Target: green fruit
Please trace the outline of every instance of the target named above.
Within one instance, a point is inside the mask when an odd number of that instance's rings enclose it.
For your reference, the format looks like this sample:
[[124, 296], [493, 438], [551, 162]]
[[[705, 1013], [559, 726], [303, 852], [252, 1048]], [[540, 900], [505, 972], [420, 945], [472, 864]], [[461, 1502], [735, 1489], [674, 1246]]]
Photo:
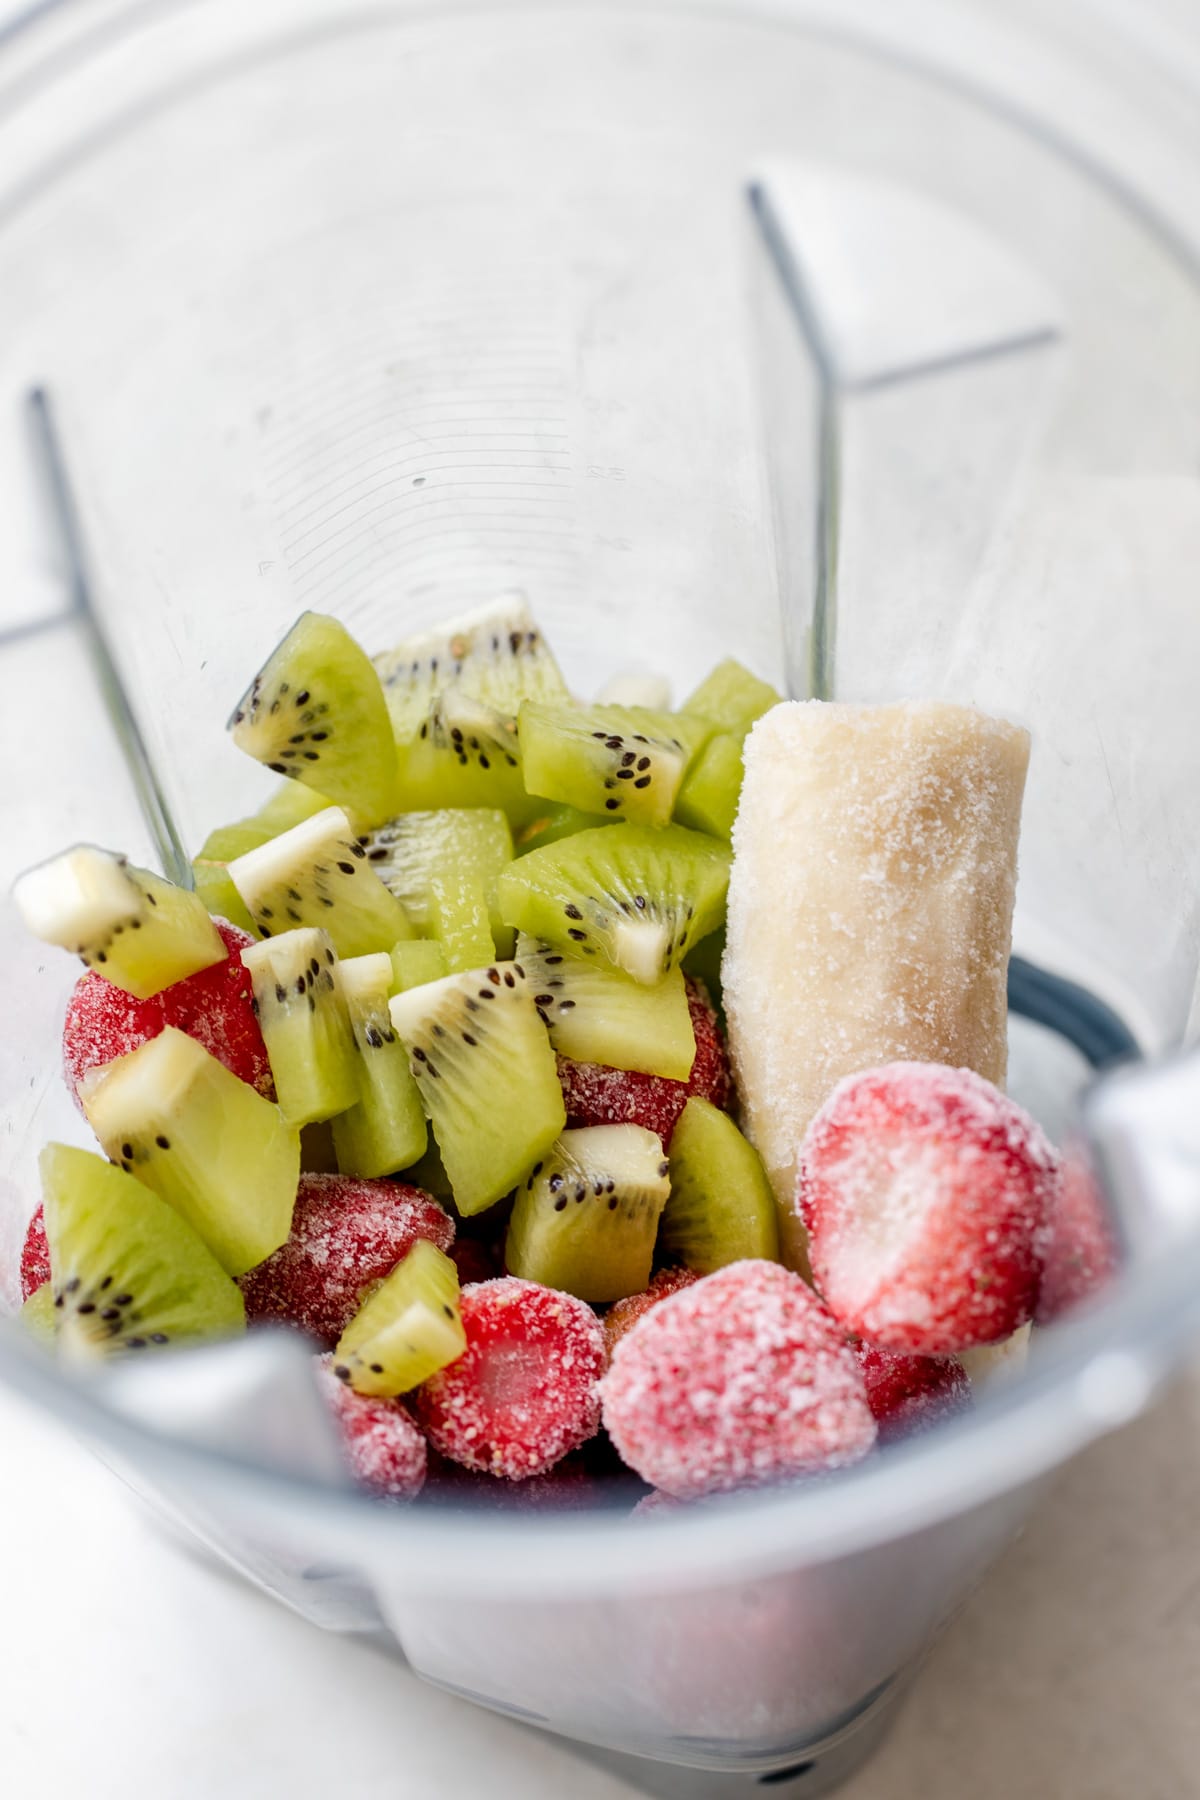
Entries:
[[18, 1317], [23, 1328], [43, 1347], [53, 1351], [56, 1340], [59, 1316], [55, 1308], [53, 1283], [47, 1280], [29, 1296], [21, 1307]]
[[[245, 1318], [241, 1292], [185, 1219], [136, 1179], [94, 1154], [52, 1142], [41, 1152], [40, 1164], [53, 1289], [51, 1329], [74, 1346], [105, 1354], [235, 1334], [244, 1328]], [[26, 1305], [25, 1322], [45, 1326], [45, 1287]]]
[[689, 1098], [676, 1125], [670, 1146], [670, 1194], [660, 1228], [660, 1250], [701, 1274], [707, 1274], [742, 1259], [780, 1260], [778, 1221], [774, 1197], [759, 1156], [728, 1115], [700, 1097]]
[[626, 1124], [567, 1130], [517, 1191], [506, 1239], [505, 1264], [510, 1273], [600, 1304], [643, 1291], [649, 1283], [656, 1232], [669, 1189], [667, 1161], [659, 1137], [638, 1125]]
[[685, 713], [708, 721], [722, 731], [743, 738], [756, 719], [780, 701], [780, 695], [768, 684], [753, 675], [733, 658], [720, 662], [680, 708]]
[[459, 1281], [454, 1263], [433, 1244], [420, 1239], [356, 1314], [339, 1341], [333, 1356], [333, 1373], [362, 1394], [386, 1397], [408, 1392], [463, 1354], [467, 1341], [458, 1310]]
[[351, 957], [386, 949], [414, 932], [403, 907], [375, 875], [343, 809], [331, 807], [230, 863], [228, 871], [264, 940], [299, 925], [326, 929], [338, 955]]
[[226, 959], [227, 949], [199, 897], [131, 864], [122, 856], [90, 846], [77, 846], [21, 875], [12, 892], [27, 929], [44, 941], [74, 951], [86, 965], [135, 998], [146, 999], [187, 976]]
[[741, 739], [727, 733], [718, 733], [711, 738], [686, 776], [675, 805], [675, 817], [682, 825], [728, 840], [731, 835], [739, 799], [743, 772]]
[[195, 889], [210, 914], [223, 918], [256, 936], [258, 931], [228, 872], [227, 863], [265, 843], [318, 812], [326, 810], [331, 802], [324, 796], [296, 781], [284, 780], [256, 814], [211, 831], [192, 863]]
[[231, 717], [229, 729], [238, 746], [275, 771], [312, 787], [365, 824], [374, 823], [389, 813], [395, 777], [395, 749], [389, 716], [379, 677], [367, 656], [338, 621], [317, 613], [303, 613], [254, 679]]
[[383, 686], [397, 744], [405, 744], [415, 738], [438, 698], [449, 689], [480, 702], [511, 721], [525, 698], [559, 701], [567, 697], [566, 686], [552, 654], [520, 596], [510, 595], [408, 640], [373, 659]]
[[136, 1050], [86, 1074], [78, 1089], [85, 1112], [105, 1152], [173, 1207], [193, 1227], [230, 1275], [242, 1274], [267, 1257], [288, 1238], [299, 1175], [299, 1134], [284, 1124], [277, 1107], [240, 1080], [188, 1035], [170, 1026]]
[[357, 1101], [333, 1120], [332, 1133], [339, 1171], [372, 1179], [406, 1168], [426, 1151], [427, 1128], [420, 1097], [409, 1069], [407, 1055], [391, 1022], [388, 1006], [393, 966], [388, 955], [378, 954], [340, 962], [333, 974], [352, 1029], [357, 1063]]
[[231, 878], [224, 863], [206, 860], [198, 857], [191, 862], [195, 891], [208, 913], [215, 918], [221, 918], [254, 936], [258, 935], [255, 925]]
[[517, 960], [528, 976], [535, 1002], [557, 1052], [570, 1058], [685, 1081], [690, 1074], [695, 1054], [695, 1039], [683, 977], [678, 969], [671, 970], [659, 983], [647, 987], [604, 963], [571, 956], [520, 933], [517, 942]]
[[526, 977], [512, 963], [497, 963], [468, 974], [453, 975], [394, 997], [390, 1004], [391, 1020], [404, 1042], [460, 1214], [468, 1215], [485, 1210], [513, 1189], [564, 1128], [565, 1116], [554, 1051], [535, 1007]]
[[663, 825], [669, 820], [689, 757], [680, 739], [660, 728], [661, 715], [615, 706], [553, 706], [526, 701], [518, 718], [524, 782], [530, 794], [592, 812], [649, 825]]
[[344, 1001], [335, 980], [336, 955], [327, 932], [308, 927], [288, 931], [245, 949], [240, 957], [251, 977], [256, 1012], [270, 1062], [279, 1108], [285, 1123], [298, 1127], [329, 1118], [354, 1105], [359, 1097], [357, 1051]]
[[495, 879], [513, 857], [512, 833], [506, 815], [497, 808], [450, 808], [442, 811], [403, 813], [362, 839], [370, 866], [402, 903], [415, 928], [438, 938], [446, 950], [448, 970], [458, 971], [480, 966], [513, 947], [511, 931], [500, 921], [495, 905]]
[[443, 978], [450, 973], [445, 952], [441, 944], [428, 940], [414, 939], [400, 942], [393, 946], [390, 953], [392, 972], [391, 993], [399, 993]]
[[534, 817], [540, 804], [529, 797], [523, 784], [515, 719], [454, 688], [437, 699], [413, 738], [397, 747], [397, 779], [392, 809], [394, 813], [440, 809], [501, 808], [515, 825]]
[[629, 825], [586, 832], [528, 853], [499, 877], [498, 894], [502, 916], [515, 927], [576, 957], [599, 957], [646, 985], [658, 983], [692, 946], [723, 922], [730, 856], [728, 850], [712, 838], [673, 825], [660, 829]]
[[548, 805], [540, 815], [525, 826], [518, 835], [515, 846], [515, 854], [520, 857], [533, 849], [545, 846], [588, 829], [615, 822], [611, 817], [581, 812], [575, 807], [564, 805]]

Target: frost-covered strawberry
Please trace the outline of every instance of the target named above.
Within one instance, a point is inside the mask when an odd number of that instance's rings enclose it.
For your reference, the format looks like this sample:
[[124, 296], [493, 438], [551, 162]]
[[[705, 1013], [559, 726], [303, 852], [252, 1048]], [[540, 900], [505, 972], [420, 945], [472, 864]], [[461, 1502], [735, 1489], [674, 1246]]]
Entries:
[[427, 1453], [424, 1437], [400, 1400], [359, 1395], [334, 1377], [328, 1355], [317, 1359], [318, 1384], [337, 1423], [347, 1461], [356, 1480], [378, 1497], [393, 1502], [413, 1500], [425, 1484]]
[[616, 1346], [641, 1318], [668, 1296], [690, 1286], [700, 1278], [693, 1271], [680, 1267], [670, 1267], [662, 1270], [654, 1276], [646, 1290], [616, 1302], [604, 1317], [603, 1324], [607, 1356], [610, 1361]]
[[1047, 1216], [1039, 1244], [1043, 1267], [1035, 1317], [1039, 1324], [1048, 1324], [1070, 1313], [1107, 1286], [1116, 1276], [1120, 1262], [1119, 1248], [1107, 1205], [1084, 1150], [1075, 1144], [1065, 1154], [1061, 1190]]
[[855, 1347], [867, 1392], [867, 1398], [878, 1428], [878, 1442], [883, 1445], [917, 1434], [971, 1407], [971, 1383], [962, 1365], [952, 1358], [937, 1358], [897, 1353], [860, 1343]]
[[28, 1225], [20, 1260], [20, 1276], [22, 1300], [28, 1299], [38, 1288], [51, 1279], [51, 1270], [43, 1207], [39, 1205]]
[[93, 971], [81, 977], [68, 1004], [63, 1033], [63, 1056], [68, 1083], [74, 1093], [86, 1072], [136, 1049], [170, 1025], [184, 1031], [235, 1074], [268, 1097], [274, 1097], [270, 1066], [254, 1009], [250, 976], [241, 961], [240, 951], [254, 941], [244, 930], [219, 920], [216, 926], [229, 953], [227, 959], [204, 969], [145, 1000], [137, 1000]]
[[645, 1481], [679, 1500], [831, 1469], [854, 1462], [870, 1451], [877, 1434], [855, 1352], [826, 1308], [800, 1277], [776, 1264], [749, 1260], [730, 1265], [659, 1302], [619, 1341], [601, 1388], [604, 1424], [622, 1457]]
[[886, 1349], [938, 1356], [1003, 1339], [1031, 1317], [1038, 1285], [1037, 1236], [1061, 1185], [1060, 1160], [1035, 1121], [994, 1086], [968, 1070], [921, 1063], [895, 1063], [848, 1078], [839, 1084], [808, 1129], [800, 1155], [799, 1209], [809, 1233], [809, 1249], [816, 1283], [829, 1307], [849, 1332]]
[[293, 1325], [331, 1349], [361, 1306], [365, 1290], [383, 1280], [421, 1238], [449, 1251], [455, 1225], [434, 1199], [421, 1190], [391, 1180], [368, 1180], [330, 1174], [303, 1174], [300, 1180], [289, 1239], [279, 1250], [240, 1279], [249, 1322]]
[[696, 1042], [695, 1060], [687, 1082], [572, 1060], [559, 1056], [558, 1065], [569, 1127], [633, 1123], [657, 1133], [666, 1148], [687, 1100], [695, 1094], [724, 1109], [732, 1103], [733, 1085], [725, 1042], [715, 1010], [701, 984], [690, 978], [687, 983], [689, 1008]]
[[459, 1309], [468, 1344], [463, 1356], [418, 1388], [414, 1401], [418, 1419], [439, 1454], [468, 1468], [516, 1481], [544, 1473], [594, 1435], [601, 1421], [598, 1382], [604, 1366], [604, 1333], [592, 1309], [573, 1296], [508, 1276], [463, 1289]]

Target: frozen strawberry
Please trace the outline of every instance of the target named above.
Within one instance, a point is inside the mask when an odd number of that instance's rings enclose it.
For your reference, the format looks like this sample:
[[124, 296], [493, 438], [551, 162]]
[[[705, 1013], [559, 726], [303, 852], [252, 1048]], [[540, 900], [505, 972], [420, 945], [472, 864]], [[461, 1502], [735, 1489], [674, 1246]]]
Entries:
[[35, 1290], [51, 1279], [49, 1251], [45, 1228], [43, 1207], [39, 1205], [29, 1224], [23, 1246], [20, 1263], [20, 1275], [22, 1300], [28, 1299]]
[[1120, 1261], [1118, 1243], [1104, 1197], [1082, 1146], [1074, 1145], [1065, 1154], [1061, 1188], [1047, 1216], [1039, 1242], [1042, 1270], [1036, 1313], [1037, 1323], [1045, 1325], [1070, 1313], [1110, 1284], [1118, 1272]]
[[654, 1276], [647, 1290], [618, 1301], [610, 1308], [603, 1321], [607, 1357], [610, 1362], [617, 1343], [641, 1318], [662, 1300], [697, 1281], [700, 1277], [692, 1271], [681, 1267], [665, 1268]]
[[303, 1174], [300, 1180], [289, 1239], [277, 1252], [239, 1279], [250, 1322], [286, 1324], [300, 1328], [331, 1349], [359, 1308], [366, 1289], [383, 1280], [420, 1238], [448, 1251], [454, 1239], [454, 1224], [434, 1199], [420, 1190], [391, 1180], [369, 1180], [329, 1174]]
[[902, 1354], [859, 1343], [856, 1352], [866, 1388], [867, 1398], [878, 1429], [878, 1441], [882, 1446], [931, 1428], [944, 1420], [971, 1408], [971, 1384], [965, 1370], [957, 1360]]
[[146, 1000], [136, 1000], [95, 972], [86, 973], [75, 986], [64, 1021], [63, 1050], [66, 1077], [73, 1092], [87, 1071], [140, 1047], [170, 1025], [187, 1033], [235, 1074], [271, 1099], [275, 1094], [265, 1046], [254, 1011], [250, 979], [238, 953], [253, 940], [244, 930], [217, 920], [218, 930], [230, 953], [227, 959], [167, 988]]
[[809, 1249], [816, 1283], [826, 1302], [848, 1331], [884, 1348], [938, 1356], [1005, 1338], [1031, 1317], [1037, 1289], [1037, 1235], [1062, 1181], [1059, 1158], [1034, 1120], [990, 1083], [968, 1070], [923, 1063], [894, 1063], [843, 1080], [811, 1123], [800, 1154], [799, 1208], [809, 1233]]
[[558, 1069], [570, 1128], [613, 1123], [635, 1123], [655, 1132], [667, 1146], [687, 1099], [696, 1094], [727, 1110], [734, 1093], [725, 1041], [714, 1009], [703, 986], [690, 978], [687, 983], [689, 1007], [696, 1041], [695, 1059], [687, 1082], [558, 1057]]
[[595, 1434], [600, 1422], [598, 1384], [604, 1361], [603, 1328], [589, 1306], [572, 1296], [510, 1276], [463, 1289], [459, 1305], [467, 1340], [466, 1353], [416, 1390], [415, 1411], [435, 1450], [467, 1468], [516, 1481], [544, 1473]]
[[645, 1480], [678, 1500], [835, 1468], [856, 1461], [871, 1449], [876, 1432], [857, 1358], [834, 1318], [800, 1277], [776, 1264], [749, 1260], [730, 1265], [659, 1302], [618, 1343], [601, 1388], [604, 1423], [622, 1457]]
[[400, 1400], [361, 1396], [333, 1376], [328, 1355], [317, 1359], [318, 1384], [336, 1420], [354, 1479], [380, 1498], [393, 1502], [412, 1501], [421, 1490], [426, 1478], [427, 1451], [424, 1437]]

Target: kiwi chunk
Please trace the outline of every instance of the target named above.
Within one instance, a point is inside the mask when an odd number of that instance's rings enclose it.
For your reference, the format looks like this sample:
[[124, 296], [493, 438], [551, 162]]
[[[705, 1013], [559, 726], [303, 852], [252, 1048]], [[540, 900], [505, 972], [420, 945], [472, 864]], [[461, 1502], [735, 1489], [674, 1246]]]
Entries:
[[334, 979], [337, 957], [327, 932], [305, 926], [244, 949], [240, 958], [250, 974], [256, 1011], [271, 1066], [280, 1111], [287, 1125], [301, 1126], [329, 1118], [355, 1104], [359, 1096], [357, 1054], [345, 1003]]
[[410, 1072], [407, 1055], [392, 1024], [388, 1008], [393, 966], [387, 954], [377, 954], [339, 962], [332, 973], [351, 1026], [357, 1061], [357, 1101], [332, 1121], [332, 1136], [339, 1171], [368, 1178], [389, 1175], [408, 1166], [422, 1155], [427, 1145], [427, 1129], [420, 1097]]
[[649, 1283], [656, 1233], [669, 1190], [668, 1162], [659, 1137], [641, 1126], [628, 1124], [589, 1127], [564, 1132], [542, 1163], [528, 1177], [516, 1195], [505, 1245], [505, 1264], [510, 1273], [572, 1294], [593, 1304], [614, 1301], [644, 1290]]
[[654, 826], [667, 823], [689, 759], [682, 740], [662, 729], [659, 716], [624, 707], [599, 705], [586, 708], [525, 702], [519, 716], [519, 733], [525, 785], [529, 793], [581, 809]]
[[186, 1220], [141, 1182], [93, 1153], [51, 1142], [41, 1153], [40, 1164], [53, 1293], [52, 1318], [60, 1336], [77, 1347], [105, 1353], [135, 1350], [239, 1333], [246, 1323], [241, 1292]]
[[512, 932], [500, 921], [495, 902], [495, 878], [513, 858], [512, 832], [506, 814], [498, 808], [451, 808], [438, 811], [401, 814], [361, 840], [372, 868], [404, 906], [415, 928], [439, 938], [446, 947], [449, 970], [466, 970], [513, 952]]
[[730, 733], [717, 733], [709, 741], [686, 776], [675, 804], [675, 817], [682, 825], [728, 840], [731, 835], [739, 799], [743, 772], [742, 741]]
[[745, 736], [756, 719], [780, 701], [781, 697], [774, 688], [754, 675], [733, 658], [720, 662], [683, 704], [681, 710], [688, 715], [707, 720], [722, 731], [740, 738]]
[[459, 1283], [455, 1263], [432, 1243], [421, 1239], [366, 1301], [344, 1331], [333, 1354], [333, 1373], [361, 1394], [386, 1397], [408, 1392], [463, 1354], [467, 1343], [458, 1308]]
[[24, 1302], [18, 1315], [21, 1325], [38, 1343], [52, 1350], [54, 1346], [57, 1332], [59, 1315], [55, 1308], [54, 1290], [52, 1281], [45, 1281]]
[[648, 986], [662, 980], [688, 949], [723, 922], [730, 858], [728, 849], [710, 837], [673, 825], [662, 829], [627, 825], [589, 831], [530, 852], [502, 873], [497, 886], [502, 916], [515, 927], [572, 955], [600, 958]]
[[557, 1052], [569, 1058], [686, 1081], [695, 1058], [695, 1039], [682, 972], [675, 968], [653, 986], [643, 985], [605, 963], [567, 956], [555, 947], [518, 934], [516, 959], [528, 977], [537, 1007]]
[[14, 886], [14, 898], [27, 929], [44, 941], [75, 952], [86, 965], [137, 999], [146, 999], [187, 976], [226, 959], [227, 949], [198, 896], [130, 863], [122, 855], [81, 844], [24, 873]]
[[[432, 877], [430, 893], [431, 923], [437, 940], [443, 949], [450, 972], [466, 972], [492, 961], [498, 954], [490, 923], [489, 911], [483, 884], [464, 870], [449, 866]], [[505, 932], [511, 943], [512, 935], [505, 926]]]
[[392, 971], [391, 992], [395, 994], [442, 979], [450, 973], [445, 951], [440, 944], [430, 940], [416, 939], [396, 943], [389, 954]]
[[293, 781], [284, 780], [256, 813], [210, 832], [192, 863], [195, 888], [209, 913], [223, 918], [256, 936], [258, 931], [228, 872], [228, 863], [256, 848], [332, 804], [324, 795]]
[[780, 1260], [777, 1211], [771, 1189], [758, 1154], [726, 1113], [696, 1095], [688, 1100], [672, 1135], [669, 1154], [670, 1194], [661, 1222], [660, 1249], [702, 1275], [742, 1259]]
[[388, 711], [378, 674], [365, 653], [337, 620], [314, 612], [303, 612], [256, 676], [231, 717], [228, 728], [239, 747], [278, 773], [310, 786], [370, 825], [389, 814], [395, 777], [395, 748]]
[[552, 654], [521, 595], [507, 595], [374, 657], [398, 744], [413, 739], [440, 695], [451, 689], [482, 702], [511, 721], [523, 699], [566, 700], [568, 691]]
[[228, 871], [264, 940], [299, 925], [326, 929], [338, 955], [350, 957], [390, 949], [395, 942], [413, 935], [413, 928], [403, 907], [372, 870], [344, 809], [331, 807], [232, 861]]
[[243, 1274], [278, 1248], [288, 1237], [299, 1176], [299, 1132], [284, 1124], [278, 1109], [180, 1030], [170, 1026], [136, 1050], [89, 1072], [79, 1086], [80, 1098], [89, 1121], [106, 1153], [174, 1208], [192, 1226], [230, 1275]]
[[565, 1113], [555, 1056], [524, 972], [514, 963], [499, 963], [409, 990], [390, 1001], [391, 1018], [409, 1053], [411, 1069], [420, 1091], [459, 1211], [465, 1215], [482, 1212], [512, 1190], [564, 1129]]
[[522, 777], [516, 720], [454, 687], [438, 697], [412, 739], [397, 748], [398, 771], [393, 810], [397, 812], [455, 808], [501, 808], [514, 824], [522, 824], [537, 814], [539, 803], [527, 794]]

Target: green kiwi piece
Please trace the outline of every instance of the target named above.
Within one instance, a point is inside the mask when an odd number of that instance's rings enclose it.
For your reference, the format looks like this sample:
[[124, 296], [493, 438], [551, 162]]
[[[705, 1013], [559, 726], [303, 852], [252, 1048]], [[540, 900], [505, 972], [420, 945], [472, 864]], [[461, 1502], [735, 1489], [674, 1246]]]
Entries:
[[227, 870], [228, 862], [265, 843], [330, 805], [329, 799], [296, 781], [284, 780], [256, 814], [211, 831], [192, 863], [195, 888], [210, 914], [221, 917], [256, 936], [258, 931]]
[[721, 732], [711, 738], [687, 773], [675, 804], [675, 817], [682, 825], [728, 840], [731, 835], [740, 795], [743, 770], [742, 741], [734, 735]]
[[12, 892], [26, 927], [43, 941], [75, 952], [83, 963], [135, 998], [146, 999], [189, 975], [226, 959], [227, 950], [202, 901], [194, 894], [128, 862], [124, 856], [81, 844], [22, 874]]
[[780, 696], [773, 687], [757, 678], [734, 659], [728, 658], [719, 663], [680, 708], [686, 714], [707, 720], [724, 732], [740, 738], [745, 736], [756, 719], [780, 701]]
[[557, 1052], [570, 1058], [685, 1081], [690, 1073], [695, 1055], [695, 1039], [682, 972], [674, 968], [654, 986], [646, 986], [602, 962], [569, 956], [552, 946], [518, 933], [516, 959], [528, 977], [537, 1007]]
[[[370, 865], [401, 902], [416, 929], [444, 939], [448, 930], [455, 930], [455, 943], [450, 947], [451, 967], [465, 969], [513, 952], [512, 933], [499, 918], [495, 903], [495, 878], [513, 858], [513, 836], [506, 814], [499, 808], [452, 808], [401, 814], [361, 839]], [[470, 926], [480, 953], [463, 962], [463, 940], [455, 928], [464, 905], [473, 918]], [[474, 918], [481, 893], [486, 909], [485, 931], [491, 934], [487, 944]], [[454, 876], [449, 890], [444, 883], [448, 872]]]
[[460, 1214], [469, 1215], [488, 1209], [517, 1185], [566, 1125], [555, 1055], [524, 973], [514, 963], [499, 963], [406, 991], [390, 1001], [391, 1020], [404, 1042]]
[[[443, 949], [449, 970], [455, 973], [479, 968], [496, 958], [498, 951], [491, 929], [487, 899], [483, 882], [460, 869], [450, 866], [433, 875], [430, 887], [430, 922], [435, 936]], [[511, 943], [512, 934], [505, 929]]]
[[299, 925], [326, 929], [338, 955], [351, 957], [389, 949], [394, 943], [414, 933], [404, 908], [373, 871], [343, 809], [331, 807], [232, 861], [228, 872], [264, 940]]
[[659, 1137], [641, 1126], [625, 1124], [588, 1127], [565, 1132], [517, 1191], [506, 1239], [505, 1263], [509, 1273], [599, 1304], [642, 1292], [649, 1283], [656, 1233], [669, 1190], [668, 1163]]
[[136, 1050], [88, 1073], [78, 1087], [83, 1108], [106, 1154], [172, 1206], [192, 1226], [230, 1275], [242, 1274], [268, 1256], [288, 1238], [299, 1175], [298, 1131], [285, 1125], [277, 1107], [236, 1076], [184, 1032], [170, 1026]]
[[392, 1024], [388, 1008], [393, 968], [390, 957], [381, 953], [339, 962], [334, 969], [334, 978], [352, 1029], [357, 1064], [357, 1101], [332, 1121], [332, 1136], [339, 1172], [371, 1178], [389, 1175], [410, 1165], [426, 1151], [427, 1128], [419, 1094], [409, 1069], [408, 1058]]
[[398, 942], [389, 952], [392, 971], [391, 992], [395, 994], [442, 979], [450, 973], [445, 951], [439, 943], [422, 938]]
[[342, 991], [335, 982], [336, 954], [327, 932], [304, 926], [244, 949], [240, 957], [251, 977], [255, 1009], [268, 1054], [279, 1107], [285, 1123], [299, 1127], [330, 1118], [355, 1105], [359, 1097], [358, 1054]]
[[516, 719], [455, 688], [439, 696], [411, 739], [399, 745], [393, 812], [424, 811], [448, 808], [501, 808], [518, 827], [536, 815], [541, 804], [527, 794], [522, 777]]
[[539, 816], [522, 828], [515, 839], [515, 854], [519, 857], [534, 849], [556, 842], [586, 830], [616, 821], [610, 816], [587, 813], [569, 805], [549, 804]]
[[459, 1282], [454, 1262], [430, 1242], [420, 1239], [363, 1305], [342, 1334], [333, 1355], [333, 1371], [337, 1377], [364, 1395], [389, 1397], [410, 1391], [463, 1354], [467, 1343], [458, 1308]]
[[524, 781], [528, 793], [588, 811], [650, 825], [662, 825], [668, 821], [689, 760], [682, 740], [658, 727], [657, 716], [632, 708], [604, 705], [585, 707], [527, 702], [522, 705], [518, 723]]
[[414, 738], [439, 697], [451, 688], [484, 704], [511, 721], [525, 698], [559, 701], [567, 698], [567, 689], [554, 658], [521, 596], [509, 595], [408, 640], [373, 660], [382, 682], [396, 740], [402, 745]]
[[728, 849], [711, 837], [671, 825], [662, 829], [625, 825], [582, 833], [529, 853], [502, 872], [497, 887], [502, 916], [518, 929], [577, 957], [598, 957], [648, 986], [662, 980], [688, 949], [723, 922], [730, 857]]
[[742, 1259], [780, 1260], [776, 1204], [759, 1155], [727, 1114], [696, 1095], [687, 1101], [669, 1144], [670, 1195], [661, 1219], [659, 1250], [703, 1275]]
[[405, 1182], [432, 1195], [450, 1210], [454, 1207], [453, 1192], [435, 1141], [430, 1137], [423, 1154], [402, 1173]]
[[228, 728], [238, 746], [276, 772], [310, 786], [369, 826], [390, 812], [396, 770], [394, 741], [387, 707], [378, 674], [365, 653], [337, 620], [314, 612], [303, 612], [256, 676], [231, 717]]
[[18, 1317], [23, 1328], [43, 1347], [53, 1350], [56, 1338], [59, 1316], [55, 1309], [54, 1290], [52, 1281], [46, 1281], [29, 1296], [21, 1307]]
[[99, 1353], [129, 1351], [239, 1333], [245, 1326], [241, 1292], [186, 1220], [134, 1177], [92, 1153], [52, 1142], [41, 1152], [40, 1164], [53, 1295], [53, 1317], [60, 1339]]

